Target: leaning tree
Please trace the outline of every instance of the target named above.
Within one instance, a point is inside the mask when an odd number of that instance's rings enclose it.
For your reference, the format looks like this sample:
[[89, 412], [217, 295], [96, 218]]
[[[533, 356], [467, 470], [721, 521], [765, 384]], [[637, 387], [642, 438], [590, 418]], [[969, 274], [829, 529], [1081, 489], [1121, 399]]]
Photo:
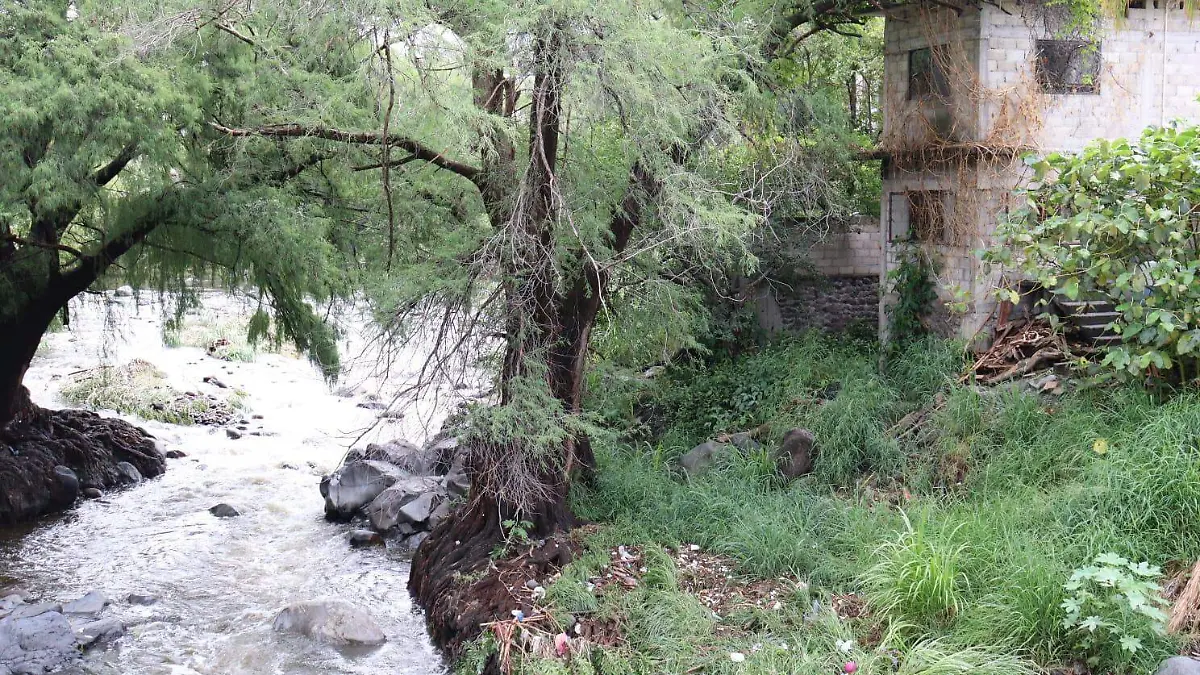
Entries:
[[215, 8], [164, 8], [161, 3], [51, 2], [8, 3], [0, 12], [0, 283], [0, 431], [36, 412], [21, 382], [40, 341], [57, 316], [69, 323], [69, 302], [115, 274], [137, 286], [186, 294], [190, 280], [220, 270], [227, 284], [257, 288], [265, 312], [274, 313], [276, 337], [291, 339], [332, 375], [338, 369], [333, 332], [314, 314], [313, 305], [349, 290], [349, 267], [341, 263], [353, 244], [357, 220], [341, 208], [322, 167], [334, 154], [306, 143], [245, 149], [210, 125], [216, 119], [246, 123], [262, 120], [263, 110], [313, 110], [312, 89], [343, 100], [341, 107], [324, 106], [322, 117], [352, 123], [371, 118], [371, 90], [348, 46], [345, 21], [322, 20], [302, 6], [281, 5], [270, 12], [280, 42], [293, 47], [270, 52], [230, 26], [242, 9], [235, 3]]
[[777, 198], [796, 189], [787, 179], [800, 158], [768, 121], [774, 113], [750, 110], [760, 93], [754, 67], [763, 50], [755, 23], [724, 2], [687, 17], [669, 3], [557, 0], [506, 2], [433, 2], [383, 8], [368, 20], [378, 44], [368, 59], [378, 78], [379, 121], [372, 127], [342, 127], [279, 116], [271, 123], [247, 127], [218, 123], [213, 128], [252, 147], [289, 141], [319, 142], [365, 154], [354, 170], [373, 173], [380, 188], [379, 230], [367, 258], [375, 266], [371, 296], [390, 327], [424, 326], [434, 345], [417, 387], [441, 372], [466, 349], [493, 361], [497, 390], [496, 405], [475, 407], [461, 433], [472, 478], [469, 501], [434, 531], [417, 553], [409, 586], [429, 611], [438, 640], [453, 643], [499, 612], [507, 595], [486, 578], [475, 585], [457, 583], [485, 566], [497, 544], [517, 528], [533, 538], [547, 538], [577, 523], [568, 503], [571, 481], [594, 463], [581, 403], [589, 344], [599, 317], [609, 308], [613, 289], [671, 284], [745, 266], [744, 236], [767, 216]]

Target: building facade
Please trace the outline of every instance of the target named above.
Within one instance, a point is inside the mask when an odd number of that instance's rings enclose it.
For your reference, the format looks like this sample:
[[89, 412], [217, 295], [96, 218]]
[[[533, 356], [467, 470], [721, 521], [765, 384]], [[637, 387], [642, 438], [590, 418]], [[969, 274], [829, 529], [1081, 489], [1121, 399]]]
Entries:
[[[881, 282], [895, 269], [907, 248], [916, 247], [936, 263], [938, 292], [946, 306], [935, 319], [943, 332], [987, 341], [986, 328], [996, 309], [992, 289], [1007, 282], [1002, 271], [986, 269], [978, 254], [991, 243], [991, 235], [1016, 198], [1013, 191], [1028, 178], [1024, 155], [1077, 151], [1096, 138], [1137, 138], [1145, 127], [1180, 119], [1200, 123], [1200, 16], [1193, 17], [1180, 1], [1134, 0], [1124, 16], [1095, 27], [1080, 28], [1064, 8], [1041, 3], [1003, 1], [955, 6], [953, 2], [913, 3], [886, 13], [883, 131], [875, 156], [884, 161], [880, 235]], [[885, 297], [879, 307], [881, 330], [886, 331]]]

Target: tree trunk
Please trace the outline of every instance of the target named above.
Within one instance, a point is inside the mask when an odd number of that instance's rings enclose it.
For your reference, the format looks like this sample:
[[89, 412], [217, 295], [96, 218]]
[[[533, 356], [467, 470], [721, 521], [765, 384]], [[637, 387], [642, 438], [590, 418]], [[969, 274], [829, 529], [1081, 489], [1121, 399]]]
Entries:
[[41, 341], [62, 305], [50, 296], [50, 292], [45, 292], [33, 300], [18, 304], [14, 311], [0, 319], [0, 433], [11, 423], [19, 421], [28, 415], [32, 408], [27, 392], [23, 386], [23, 379]]

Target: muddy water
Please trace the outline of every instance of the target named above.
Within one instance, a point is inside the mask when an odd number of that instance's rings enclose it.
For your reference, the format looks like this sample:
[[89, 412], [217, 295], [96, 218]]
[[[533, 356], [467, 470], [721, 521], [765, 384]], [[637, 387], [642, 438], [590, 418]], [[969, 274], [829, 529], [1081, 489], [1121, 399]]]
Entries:
[[[377, 354], [363, 351], [367, 336], [350, 327], [342, 352], [348, 356], [349, 373], [338, 386], [357, 388], [355, 396], [337, 396], [305, 359], [262, 353], [252, 363], [229, 363], [213, 359], [197, 348], [164, 348], [161, 337], [162, 308], [146, 300], [110, 296], [73, 307], [71, 330], [50, 335], [26, 379], [36, 403], [59, 407], [58, 390], [69, 373], [104, 363], [122, 364], [135, 357], [152, 362], [181, 390], [223, 393], [202, 380], [208, 375], [247, 392], [247, 429], [265, 434], [231, 439], [222, 428], [177, 426], [134, 420], [160, 439], [166, 449], [182, 450], [188, 457], [169, 461], [167, 474], [131, 489], [81, 504], [70, 514], [41, 522], [23, 532], [9, 532], [0, 543], [0, 575], [13, 578], [21, 588], [41, 598], [66, 600], [96, 588], [116, 600], [110, 612], [132, 627], [112, 650], [90, 656], [81, 672], [124, 675], [402, 673], [441, 673], [445, 667], [427, 639], [423, 619], [405, 590], [409, 568], [405, 553], [381, 549], [351, 550], [345, 540], [350, 527], [325, 522], [318, 488], [319, 476], [335, 467], [350, 443], [376, 420], [378, 413], [358, 406], [369, 392], [390, 398], [384, 382], [397, 387], [418, 360], [410, 353], [393, 362], [387, 379], [372, 373]], [[289, 603], [320, 598], [341, 598], [369, 611], [388, 636], [388, 644], [376, 650], [344, 651], [271, 631], [271, 622], [278, 610]], [[427, 402], [400, 421], [389, 421], [358, 442], [401, 437], [420, 442], [449, 402], [443, 395], [440, 406]], [[209, 317], [229, 318], [248, 313], [247, 303], [222, 295], [210, 295], [205, 301]], [[241, 517], [222, 520], [209, 515], [208, 508], [223, 501], [241, 510]], [[157, 604], [134, 607], [124, 600], [131, 593], [156, 596]]]

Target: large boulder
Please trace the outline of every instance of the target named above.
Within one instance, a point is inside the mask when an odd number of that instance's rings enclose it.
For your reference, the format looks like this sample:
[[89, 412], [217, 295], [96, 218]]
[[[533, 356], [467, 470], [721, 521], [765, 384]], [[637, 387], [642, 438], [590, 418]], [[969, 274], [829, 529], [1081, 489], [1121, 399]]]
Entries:
[[373, 528], [380, 532], [388, 532], [402, 524], [417, 524], [427, 521], [432, 512], [449, 497], [441, 480], [433, 477], [420, 477], [414, 476], [397, 481], [377, 496], [366, 508], [365, 512]]
[[813, 452], [815, 437], [810, 431], [800, 428], [794, 428], [786, 433], [782, 443], [777, 453], [776, 458], [781, 474], [790, 481], [795, 479], [812, 471], [813, 465]]
[[1200, 675], [1200, 659], [1192, 657], [1176, 656], [1167, 659], [1162, 662], [1157, 670], [1156, 675]]
[[364, 506], [370, 503], [384, 490], [406, 475], [401, 469], [385, 462], [371, 460], [349, 461], [322, 482], [322, 493], [325, 497], [325, 512], [328, 519], [338, 521], [348, 521]]
[[444, 478], [444, 483], [449, 494], [458, 497], [466, 496], [469, 491], [471, 482], [470, 477], [465, 467], [465, 455], [461, 452], [455, 458]]
[[77, 660], [80, 654], [77, 645], [77, 637], [68, 620], [61, 613], [50, 611], [27, 617], [8, 616], [0, 620], [0, 672], [23, 673], [39, 673], [55, 671]]
[[710, 440], [695, 447], [680, 458], [680, 464], [684, 472], [691, 478], [703, 473], [719, 462], [723, 461], [733, 454], [734, 449], [731, 445]]
[[363, 449], [354, 449], [348, 454], [346, 462], [359, 461], [380, 461], [388, 463], [400, 468], [412, 474], [422, 476], [435, 474], [437, 468], [438, 456], [433, 448], [421, 448], [402, 440], [395, 440], [382, 444], [369, 444]]
[[274, 630], [298, 634], [329, 644], [347, 646], [364, 645], [368, 646], [386, 643], [386, 635], [368, 614], [346, 602], [333, 600], [296, 603], [287, 607], [278, 614], [273, 625]]
[[90, 616], [96, 616], [110, 603], [110, 599], [102, 593], [98, 591], [91, 591], [75, 601], [65, 603], [62, 607], [62, 612], [66, 614]]

